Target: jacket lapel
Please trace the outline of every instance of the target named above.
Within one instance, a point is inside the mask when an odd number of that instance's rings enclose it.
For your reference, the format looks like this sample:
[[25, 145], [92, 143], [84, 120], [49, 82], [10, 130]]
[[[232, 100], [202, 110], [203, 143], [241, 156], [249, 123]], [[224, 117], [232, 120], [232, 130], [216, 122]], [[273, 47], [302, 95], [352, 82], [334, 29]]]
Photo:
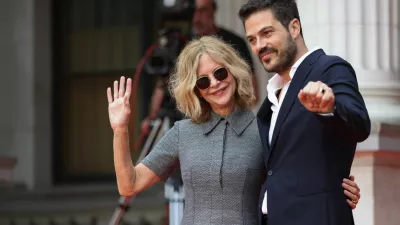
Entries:
[[272, 103], [269, 101], [268, 97], [266, 97], [257, 114], [258, 130], [259, 128], [260, 137], [264, 148], [268, 153], [270, 149], [269, 141], [268, 140], [270, 125], [271, 118], [272, 112], [271, 107]]
[[298, 93], [303, 86], [304, 81], [308, 76], [312, 68], [312, 64], [322, 55], [325, 54], [323, 50], [317, 50], [305, 58], [303, 62], [299, 66], [295, 73], [282, 103], [278, 116], [273, 133], [271, 144], [271, 150], [273, 150], [275, 146], [282, 125], [291, 109], [291, 108], [295, 101], [298, 97]]

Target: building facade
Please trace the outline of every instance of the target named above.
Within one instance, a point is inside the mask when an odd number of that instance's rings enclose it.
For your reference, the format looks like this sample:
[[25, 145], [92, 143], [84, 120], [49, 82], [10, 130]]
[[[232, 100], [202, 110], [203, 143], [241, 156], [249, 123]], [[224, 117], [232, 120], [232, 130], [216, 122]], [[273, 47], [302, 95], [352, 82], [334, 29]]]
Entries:
[[[115, 194], [111, 143], [112, 134], [108, 124], [105, 91], [112, 81], [122, 75], [133, 76], [137, 63], [156, 32], [152, 13], [139, 13], [153, 9], [149, 1], [136, 1], [135, 5], [124, 0], [110, 1], [69, 1], [31, 0], [6, 0], [0, 2], [1, 27], [3, 31], [0, 37], [0, 53], [3, 73], [1, 85], [3, 106], [0, 115], [0, 174], [6, 189], [19, 189], [20, 185], [27, 192], [40, 192], [53, 193], [55, 189], [73, 186], [72, 190], [81, 190], [93, 187], [102, 189], [111, 186], [109, 193]], [[356, 224], [367, 225], [396, 224], [400, 219], [400, 195], [397, 191], [400, 187], [400, 135], [399, 12], [399, 3], [395, 0], [336, 0], [297, 0], [306, 43], [310, 49], [315, 46], [323, 48], [327, 54], [339, 55], [350, 62], [356, 70], [358, 81], [373, 123], [371, 136], [364, 142], [359, 144], [352, 171], [361, 189], [361, 200], [354, 212]], [[244, 35], [243, 26], [236, 14], [244, 0], [218, 0], [217, 22], [223, 26]], [[270, 75], [265, 72], [258, 60], [254, 58], [260, 94], [266, 96], [266, 86]], [[140, 90], [139, 97], [149, 95], [146, 91]], [[136, 123], [143, 113], [137, 114]], [[120, 12], [118, 17], [112, 17], [116, 12]]]

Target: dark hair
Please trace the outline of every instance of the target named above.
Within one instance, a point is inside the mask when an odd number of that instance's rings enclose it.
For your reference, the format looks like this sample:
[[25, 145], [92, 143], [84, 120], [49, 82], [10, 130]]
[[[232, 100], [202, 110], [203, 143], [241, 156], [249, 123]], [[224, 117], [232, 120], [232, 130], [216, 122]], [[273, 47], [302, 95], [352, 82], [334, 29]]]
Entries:
[[212, 6], [215, 11], [217, 10], [218, 6], [215, 0], [212, 1]]
[[300, 24], [300, 33], [302, 37], [303, 35], [299, 13], [295, 0], [249, 0], [248, 2], [242, 5], [240, 9], [238, 14], [243, 23], [253, 14], [260, 11], [267, 10], [271, 10], [275, 17], [284, 27], [288, 29], [289, 23], [295, 18], [299, 20]]

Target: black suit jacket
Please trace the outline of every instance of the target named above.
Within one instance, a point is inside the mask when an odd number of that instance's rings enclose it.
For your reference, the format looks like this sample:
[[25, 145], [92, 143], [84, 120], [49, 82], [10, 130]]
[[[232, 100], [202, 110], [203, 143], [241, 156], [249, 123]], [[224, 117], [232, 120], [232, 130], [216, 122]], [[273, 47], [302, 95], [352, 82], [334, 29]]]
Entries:
[[[261, 220], [261, 206], [266, 189], [269, 195], [267, 199], [268, 209], [269, 225], [347, 225], [354, 224], [351, 208], [347, 205], [341, 184], [343, 179], [349, 175], [356, 148], [356, 144], [366, 139], [370, 133], [370, 119], [363, 99], [359, 91], [355, 72], [349, 63], [339, 57], [333, 56], [328, 56], [320, 49], [307, 56], [298, 68], [292, 80], [279, 112], [271, 143], [267, 142], [272, 112], [271, 107], [271, 102], [266, 98], [257, 115], [260, 134], [263, 146], [266, 166], [268, 175], [261, 192], [259, 204], [260, 222]], [[322, 81], [334, 90], [336, 108], [333, 116], [329, 117], [310, 112], [299, 102], [297, 93], [311, 81]]]

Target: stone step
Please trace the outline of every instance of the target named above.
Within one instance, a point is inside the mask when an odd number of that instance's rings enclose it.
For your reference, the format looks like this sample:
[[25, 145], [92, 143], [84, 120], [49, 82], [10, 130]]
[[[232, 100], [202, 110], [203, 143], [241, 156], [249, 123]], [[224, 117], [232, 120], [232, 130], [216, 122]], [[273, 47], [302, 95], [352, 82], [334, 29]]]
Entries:
[[[109, 224], [118, 204], [120, 197], [116, 189], [115, 183], [110, 185], [96, 186], [82, 188], [82, 187], [75, 188], [65, 187], [51, 190], [30, 192], [25, 190], [16, 188], [8, 190], [0, 190], [0, 225], [104, 225]], [[162, 225], [164, 220], [166, 204], [164, 196], [164, 186], [160, 183], [143, 192], [135, 197], [124, 216], [122, 225], [137, 225], [142, 224], [153, 225]]]
[[[108, 210], [96, 210], [98, 211], [76, 212], [53, 213], [43, 214], [29, 214], [25, 213], [23, 214], [1, 215], [0, 218], [0, 225], [107, 225], [109, 224], [114, 213], [114, 211]], [[130, 225], [139, 225], [143, 224], [154, 225], [163, 225], [165, 218], [165, 207], [161, 205], [161, 206], [153, 208], [147, 208], [127, 211], [122, 218], [123, 224]]]

